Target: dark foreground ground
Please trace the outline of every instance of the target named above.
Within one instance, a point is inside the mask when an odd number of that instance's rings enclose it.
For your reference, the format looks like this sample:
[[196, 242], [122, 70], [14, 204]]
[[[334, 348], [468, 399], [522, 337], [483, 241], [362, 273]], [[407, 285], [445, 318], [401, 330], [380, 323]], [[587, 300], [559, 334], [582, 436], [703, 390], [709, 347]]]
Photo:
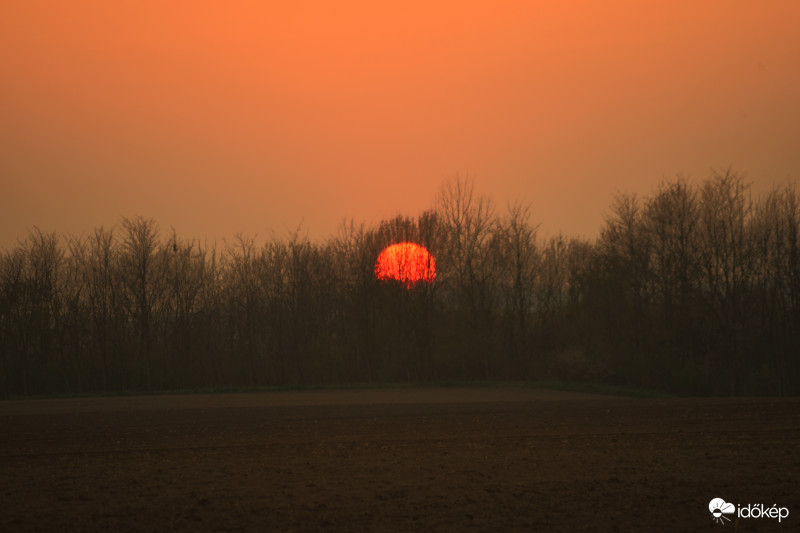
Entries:
[[[19, 401], [0, 402], [0, 531], [360, 531], [364, 530], [477, 531], [800, 531], [800, 399], [637, 399], [531, 390], [498, 388], [331, 391]], [[791, 514], [778, 525], [777, 519], [737, 519], [724, 526], [713, 524], [707, 503], [716, 496], [733, 503], [786, 506]]]

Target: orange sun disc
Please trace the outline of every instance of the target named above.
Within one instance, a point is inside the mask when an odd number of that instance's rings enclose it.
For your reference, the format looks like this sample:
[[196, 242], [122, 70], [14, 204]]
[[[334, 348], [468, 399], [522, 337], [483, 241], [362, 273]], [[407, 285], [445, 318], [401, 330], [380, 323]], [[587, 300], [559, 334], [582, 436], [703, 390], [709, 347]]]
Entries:
[[407, 242], [401, 242], [387, 247], [379, 254], [375, 266], [375, 274], [379, 280], [396, 280], [409, 287], [419, 282], [431, 282], [435, 276], [435, 259], [425, 247], [415, 243]]

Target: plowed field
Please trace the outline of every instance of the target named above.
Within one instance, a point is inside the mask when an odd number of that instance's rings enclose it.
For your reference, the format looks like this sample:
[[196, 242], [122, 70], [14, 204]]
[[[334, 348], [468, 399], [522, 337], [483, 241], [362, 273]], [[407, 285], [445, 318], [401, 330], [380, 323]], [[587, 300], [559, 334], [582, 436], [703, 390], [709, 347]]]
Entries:
[[[800, 399], [639, 399], [510, 388], [422, 389], [327, 391], [15, 401], [0, 402], [0, 531], [701, 531], [706, 530], [797, 531], [800, 520]], [[761, 504], [787, 507], [791, 515], [783, 520], [732, 517], [726, 528], [713, 522], [707, 505], [714, 496], [739, 505]]]

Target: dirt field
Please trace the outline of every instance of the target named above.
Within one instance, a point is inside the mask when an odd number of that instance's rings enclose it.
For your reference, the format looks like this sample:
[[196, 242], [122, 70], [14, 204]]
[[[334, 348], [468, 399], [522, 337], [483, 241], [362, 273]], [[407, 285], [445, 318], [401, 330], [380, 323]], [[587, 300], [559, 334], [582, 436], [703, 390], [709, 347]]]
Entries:
[[724, 527], [713, 523], [707, 504], [715, 496], [737, 504], [787, 507], [791, 514], [779, 524], [777, 519], [736, 519], [721, 530], [800, 531], [800, 399], [636, 399], [519, 389], [489, 388], [332, 391], [16, 401], [0, 402], [0, 531], [490, 531], [713, 531]]

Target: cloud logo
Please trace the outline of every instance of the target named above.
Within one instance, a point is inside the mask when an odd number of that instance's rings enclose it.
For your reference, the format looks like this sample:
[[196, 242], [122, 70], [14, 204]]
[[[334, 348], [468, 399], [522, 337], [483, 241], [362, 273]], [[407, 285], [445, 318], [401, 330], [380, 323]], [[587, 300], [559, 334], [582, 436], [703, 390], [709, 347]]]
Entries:
[[712, 515], [712, 519], [716, 522], [724, 525], [725, 521], [730, 521], [730, 519], [723, 515], [732, 514], [735, 512], [735, 505], [727, 502], [720, 498], [714, 498], [709, 503], [709, 510]]

